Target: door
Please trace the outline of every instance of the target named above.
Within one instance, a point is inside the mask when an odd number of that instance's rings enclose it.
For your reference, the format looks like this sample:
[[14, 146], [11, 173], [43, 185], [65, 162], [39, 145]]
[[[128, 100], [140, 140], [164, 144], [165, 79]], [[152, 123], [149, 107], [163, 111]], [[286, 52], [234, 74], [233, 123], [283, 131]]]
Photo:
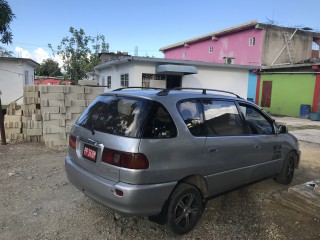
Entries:
[[275, 131], [272, 120], [262, 112], [258, 109], [248, 104], [244, 103], [240, 103], [239, 105], [245, 120], [247, 138], [252, 140], [256, 149], [255, 155], [252, 159], [252, 171], [250, 181], [255, 181], [266, 177], [273, 176], [279, 172], [281, 168], [283, 159], [283, 150], [282, 148], [283, 136], [275, 133]]
[[209, 196], [217, 194], [247, 183], [250, 177], [252, 157], [256, 155], [252, 151], [257, 151], [254, 147], [253, 139], [245, 137], [241, 116], [238, 111], [235, 103], [231, 101], [209, 100], [203, 100], [203, 104], [205, 119], [205, 126], [207, 134], [206, 142], [204, 148], [205, 166], [209, 190]]
[[268, 107], [268, 109], [271, 105], [271, 101], [272, 85], [272, 81], [265, 81], [263, 82], [262, 93], [262, 97], [261, 106], [264, 107]]

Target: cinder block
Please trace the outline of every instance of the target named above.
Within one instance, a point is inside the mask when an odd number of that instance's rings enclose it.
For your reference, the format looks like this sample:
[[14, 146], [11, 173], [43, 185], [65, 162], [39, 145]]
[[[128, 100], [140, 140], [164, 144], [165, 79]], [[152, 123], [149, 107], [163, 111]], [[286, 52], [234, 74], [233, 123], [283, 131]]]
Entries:
[[86, 108], [87, 107], [83, 107], [74, 106], [70, 107], [67, 107], [66, 112], [67, 113], [79, 113], [79, 114], [83, 112]]
[[31, 86], [24, 86], [24, 92], [38, 92], [39, 90], [39, 85], [35, 85]]
[[49, 85], [43, 86], [42, 84], [41, 89], [41, 93], [63, 93], [65, 90], [65, 86], [59, 85]]
[[65, 100], [80, 100], [82, 99], [79, 99], [79, 95], [81, 95], [81, 93], [65, 93]]
[[37, 121], [42, 121], [42, 115], [40, 114], [32, 114], [31, 118], [32, 116], [32, 120]]
[[44, 113], [42, 114], [43, 120], [43, 121], [58, 120], [60, 119], [65, 120], [66, 116], [65, 114], [60, 114], [62, 113], [57, 114], [51, 113]]
[[27, 135], [28, 136], [42, 136], [43, 132], [42, 134], [42, 129], [24, 129], [23, 133]]
[[85, 88], [85, 92], [86, 94], [93, 93], [100, 94], [104, 92], [104, 87], [83, 87]]
[[84, 86], [98, 86], [99, 82], [98, 80], [79, 80], [78, 83], [79, 85]]
[[24, 97], [23, 99], [23, 103], [28, 105], [31, 104], [37, 104], [38, 102], [38, 100], [37, 99], [32, 97], [27, 97], [29, 98]]
[[42, 99], [41, 102], [41, 106], [44, 107], [54, 107], [59, 106], [57, 107], [63, 106], [65, 105], [64, 100], [60, 100], [48, 99]]
[[80, 86], [65, 86], [65, 91], [63, 92], [68, 93], [84, 93], [84, 87]]
[[43, 127], [52, 126], [59, 126], [59, 119], [54, 120], [44, 121], [43, 122]]
[[64, 133], [66, 132], [65, 127], [55, 126], [47, 126], [45, 127], [44, 125], [43, 130], [43, 134], [46, 135], [44, 134], [60, 133]]
[[60, 109], [60, 113], [61, 113], [65, 114], [67, 110], [66, 106], [61, 106]]
[[57, 93], [42, 93], [41, 91], [40, 96], [41, 99], [58, 100], [64, 100], [65, 98], [65, 94], [63, 92]]
[[5, 115], [4, 117], [4, 121], [9, 122], [21, 122], [22, 118], [22, 116], [9, 115]]
[[21, 130], [22, 132], [21, 128], [8, 128], [10, 129], [5, 129], [5, 133], [8, 134], [18, 134], [22, 133]]
[[89, 94], [85, 94], [85, 100], [92, 100], [92, 101], [97, 98], [100, 94], [95, 93], [91, 93]]
[[21, 116], [23, 115], [23, 113], [22, 109], [18, 109], [20, 110], [14, 110], [14, 115]]
[[41, 107], [36, 104], [29, 104], [27, 105], [22, 105], [21, 108], [23, 111], [28, 110], [34, 110], [38, 108], [39, 108]]
[[73, 106], [86, 107], [86, 100], [71, 100], [71, 106]]
[[35, 92], [24, 92], [23, 96], [26, 98], [39, 98], [40, 96], [39, 97], [39, 92], [37, 91]]
[[32, 120], [32, 119], [31, 115], [30, 117], [24, 116], [22, 118], [22, 122], [24, 122]]
[[42, 113], [60, 113], [60, 108], [58, 107], [42, 107]]

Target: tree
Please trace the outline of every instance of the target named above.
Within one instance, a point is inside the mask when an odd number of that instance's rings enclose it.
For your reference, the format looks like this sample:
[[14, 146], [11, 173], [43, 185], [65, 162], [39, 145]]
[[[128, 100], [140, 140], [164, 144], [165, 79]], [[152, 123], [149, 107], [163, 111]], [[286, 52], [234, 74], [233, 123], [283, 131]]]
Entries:
[[92, 71], [95, 66], [100, 62], [98, 55], [99, 52], [104, 51], [109, 49], [109, 45], [105, 43], [105, 37], [102, 35], [98, 35], [95, 37], [90, 36], [86, 36], [84, 30], [80, 28], [79, 30], [70, 27], [69, 32], [71, 36], [64, 37], [58, 46], [56, 52], [53, 48], [51, 44], [48, 44], [49, 48], [52, 50], [54, 55], [57, 54], [62, 58], [64, 65], [64, 69], [66, 72], [67, 76], [71, 81], [75, 83], [79, 80], [86, 77], [86, 73]]
[[12, 11], [8, 3], [4, 0], [0, 0], [0, 30], [1, 40], [0, 40], [3, 44], [7, 44], [12, 43], [12, 38], [13, 36], [9, 25], [15, 16]]
[[8, 51], [8, 50], [1, 46], [0, 47], [0, 57], [12, 57], [13, 53], [12, 51]]
[[37, 68], [36, 73], [39, 76], [46, 76], [55, 77], [64, 75], [61, 72], [59, 65], [60, 64], [52, 59], [45, 59], [47, 60], [43, 60], [42, 64]]

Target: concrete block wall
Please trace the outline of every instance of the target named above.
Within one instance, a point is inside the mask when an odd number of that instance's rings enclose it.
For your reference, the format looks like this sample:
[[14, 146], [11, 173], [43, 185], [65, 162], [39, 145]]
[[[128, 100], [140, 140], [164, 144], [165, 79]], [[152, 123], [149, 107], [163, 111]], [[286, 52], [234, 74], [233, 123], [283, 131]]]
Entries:
[[23, 104], [21, 108], [15, 103], [11, 103], [8, 108], [5, 117], [5, 125], [6, 137], [8, 141], [17, 141], [15, 140], [34, 142], [44, 142], [47, 147], [55, 147], [68, 145], [69, 136], [72, 126], [91, 102], [99, 95], [104, 92], [104, 88], [79, 86], [64, 86], [58, 85], [52, 86], [48, 85], [40, 86], [26, 86], [24, 89]]
[[18, 105], [14, 102], [13, 102], [8, 105], [7, 110], [6, 108], [7, 113], [4, 118], [5, 133], [6, 139], [8, 142], [13, 141], [23, 141], [24, 137], [22, 133], [22, 111]]
[[28, 142], [41, 142], [43, 141], [42, 134], [42, 119], [40, 101], [40, 96], [39, 91], [40, 87], [37, 85], [33, 86], [25, 86], [24, 88], [23, 103], [22, 107], [23, 115], [22, 120], [23, 128], [24, 140]]
[[55, 147], [67, 145], [72, 125], [74, 124], [81, 114], [92, 101], [105, 90], [102, 88], [78, 86], [42, 86], [40, 91], [41, 105], [43, 124], [43, 139], [47, 147]]

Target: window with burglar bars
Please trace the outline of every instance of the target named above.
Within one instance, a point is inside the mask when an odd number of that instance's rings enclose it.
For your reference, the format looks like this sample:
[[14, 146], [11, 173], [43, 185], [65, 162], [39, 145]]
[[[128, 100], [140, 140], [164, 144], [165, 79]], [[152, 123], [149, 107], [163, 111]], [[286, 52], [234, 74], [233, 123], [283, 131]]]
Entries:
[[129, 74], [122, 74], [121, 77], [121, 87], [128, 87], [129, 85]]
[[150, 81], [153, 80], [166, 80], [166, 76], [164, 75], [158, 74], [142, 73], [142, 87], [146, 87], [146, 88], [150, 87]]

